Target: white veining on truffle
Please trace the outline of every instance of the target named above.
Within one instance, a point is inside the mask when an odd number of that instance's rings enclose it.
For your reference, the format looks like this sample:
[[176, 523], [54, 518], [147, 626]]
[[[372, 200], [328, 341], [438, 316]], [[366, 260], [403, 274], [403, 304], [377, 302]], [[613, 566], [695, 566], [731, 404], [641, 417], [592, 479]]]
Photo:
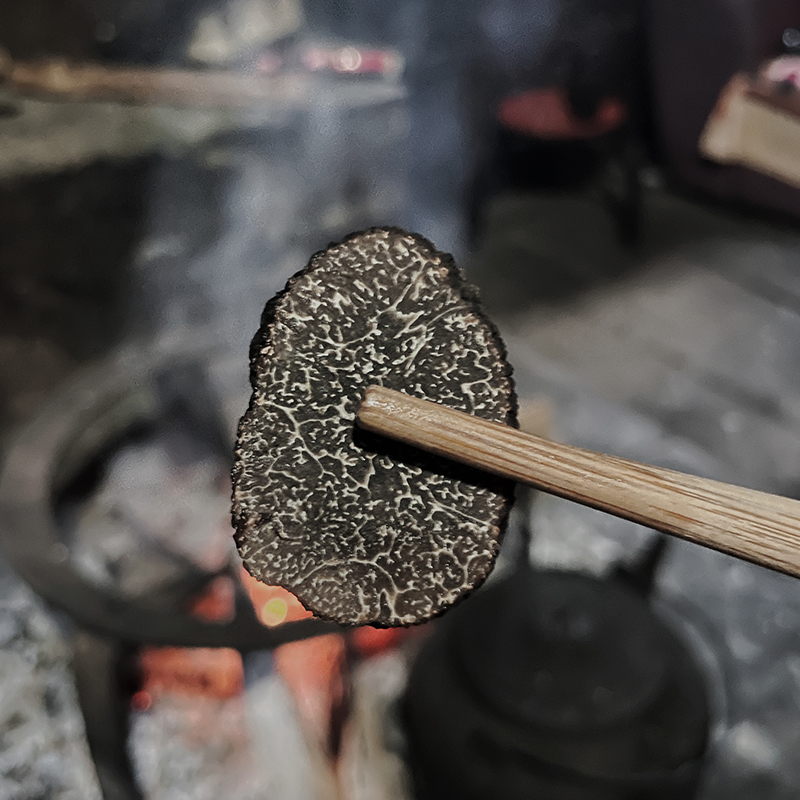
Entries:
[[420, 238], [389, 228], [362, 233], [317, 255], [273, 303], [253, 348], [254, 397], [240, 427], [234, 478], [234, 513], [239, 549], [248, 569], [261, 581], [288, 587], [315, 613], [350, 624], [406, 625], [434, 616], [483, 581], [493, 563], [509, 498], [496, 481], [474, 483], [436, 468], [365, 449], [354, 437], [354, 416], [366, 385], [380, 384], [500, 422], [508, 422], [513, 412], [513, 388], [501, 343], [451, 262]]

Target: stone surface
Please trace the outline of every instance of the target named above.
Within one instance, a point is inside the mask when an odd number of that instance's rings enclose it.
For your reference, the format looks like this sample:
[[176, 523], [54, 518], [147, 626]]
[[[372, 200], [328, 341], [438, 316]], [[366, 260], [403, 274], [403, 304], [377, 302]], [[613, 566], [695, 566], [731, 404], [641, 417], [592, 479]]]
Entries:
[[70, 667], [70, 650], [61, 632], [48, 612], [37, 599], [0, 562], [0, 796], [7, 800], [27, 800], [34, 797], [48, 797], [54, 800], [100, 800], [100, 794], [84, 733], [84, 729]]

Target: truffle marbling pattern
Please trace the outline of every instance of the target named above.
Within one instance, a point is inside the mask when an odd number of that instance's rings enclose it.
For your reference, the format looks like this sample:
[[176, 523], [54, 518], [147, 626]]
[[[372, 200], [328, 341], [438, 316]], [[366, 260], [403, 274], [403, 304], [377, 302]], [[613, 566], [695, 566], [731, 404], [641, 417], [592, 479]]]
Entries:
[[379, 384], [499, 422], [515, 425], [516, 399], [503, 344], [450, 257], [436, 251], [426, 239], [395, 229], [375, 229], [355, 235], [315, 256], [267, 306], [251, 350], [252, 399], [240, 424], [234, 471], [233, 513], [238, 548], [248, 570], [259, 580], [289, 588], [314, 614], [346, 624], [407, 625], [434, 617], [482, 582], [492, 568], [511, 498], [510, 484], [408, 448], [371, 437], [354, 428], [355, 414], [367, 384]]

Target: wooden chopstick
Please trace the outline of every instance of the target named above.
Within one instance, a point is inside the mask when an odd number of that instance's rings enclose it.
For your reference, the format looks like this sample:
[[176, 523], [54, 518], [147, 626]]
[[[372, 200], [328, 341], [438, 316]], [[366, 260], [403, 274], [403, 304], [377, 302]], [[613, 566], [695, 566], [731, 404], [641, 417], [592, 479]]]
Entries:
[[383, 387], [369, 386], [356, 417], [360, 427], [489, 472], [656, 529], [800, 578], [800, 502], [794, 500], [560, 444]]

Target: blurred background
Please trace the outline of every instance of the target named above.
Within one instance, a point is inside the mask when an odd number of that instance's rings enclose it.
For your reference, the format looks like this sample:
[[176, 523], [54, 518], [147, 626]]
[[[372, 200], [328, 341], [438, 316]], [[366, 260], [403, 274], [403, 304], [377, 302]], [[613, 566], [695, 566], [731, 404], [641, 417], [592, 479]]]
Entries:
[[520, 491], [496, 572], [486, 587], [441, 620], [408, 631], [340, 630], [311, 618], [289, 593], [246, 579], [232, 547], [228, 472], [236, 424], [248, 400], [248, 347], [265, 303], [319, 249], [353, 231], [376, 225], [407, 226], [456, 256], [505, 339], [517, 381], [523, 428], [573, 444], [800, 499], [800, 2], [785, 0], [209, 0], [30, 0], [0, 6], [0, 574], [0, 799], [83, 800], [563, 798], [794, 799], [800, 792], [800, 584], [792, 579], [548, 496]]

